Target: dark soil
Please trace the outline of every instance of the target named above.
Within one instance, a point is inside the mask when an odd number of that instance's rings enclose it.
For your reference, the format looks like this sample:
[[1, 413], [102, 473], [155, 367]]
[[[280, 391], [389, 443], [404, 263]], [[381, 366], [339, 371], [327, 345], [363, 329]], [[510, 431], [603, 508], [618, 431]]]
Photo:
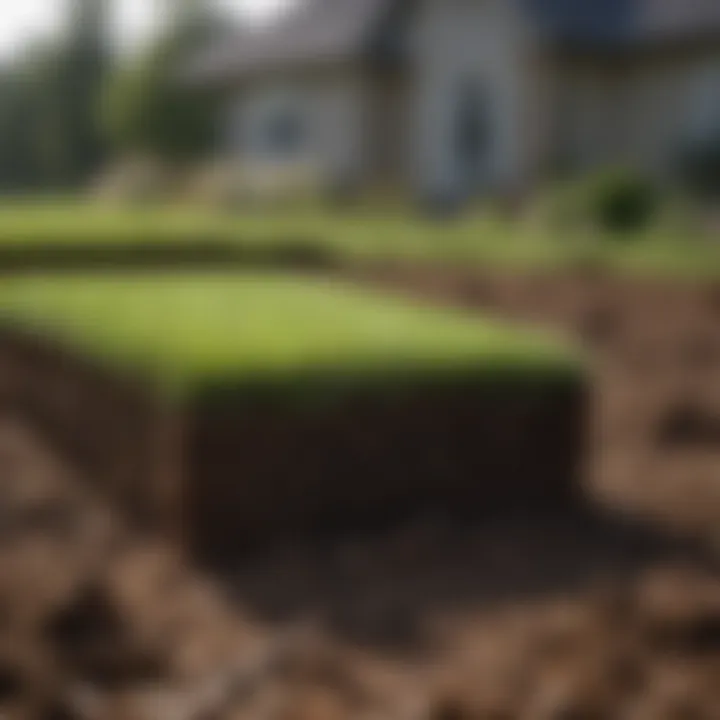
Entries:
[[431, 508], [451, 513], [456, 520], [486, 518], [506, 509], [521, 511], [569, 507], [577, 500], [577, 480], [585, 450], [587, 391], [581, 379], [537, 379], [495, 383], [482, 380], [455, 386], [422, 387], [414, 391], [354, 394], [328, 406], [295, 408], [270, 405], [219, 407], [193, 406], [187, 440], [187, 490], [185, 519], [192, 545], [204, 559], [236, 561], [243, 549], [288, 537], [345, 534], [351, 531], [376, 531]]
[[[316, 545], [284, 545], [245, 562], [225, 586], [233, 589], [234, 601], [185, 565], [173, 550], [127, 530], [25, 427], [4, 420], [0, 428], [0, 449], [14, 460], [12, 473], [3, 473], [0, 493], [5, 516], [15, 518], [0, 539], [0, 713], [11, 720], [203, 720], [273, 719], [282, 720], [425, 720], [505, 718], [638, 718], [715, 718], [720, 696], [720, 578], [690, 554], [623, 527], [585, 517], [534, 515], [463, 526], [432, 516], [379, 535]], [[55, 522], [59, 510], [71, 523]]]
[[473, 273], [456, 270], [388, 267], [356, 273], [356, 277], [396, 291], [545, 327], [578, 340], [587, 347], [593, 370], [592, 446], [585, 487], [593, 500], [621, 512], [659, 520], [662, 527], [693, 533], [715, 543], [720, 542], [720, 315], [718, 286], [636, 278], [582, 271], [541, 275]]
[[[105, 505], [23, 425], [3, 420], [0, 430], [0, 716], [15, 720], [266, 720], [679, 720], [686, 718], [717, 720], [720, 698], [720, 577], [712, 549], [720, 522], [720, 452], [714, 430], [720, 404], [720, 372], [716, 360], [720, 314], [716, 292], [702, 288], [574, 275], [555, 277], [474, 277], [460, 272], [392, 269], [362, 277], [402, 291], [543, 324], [584, 339], [595, 355], [592, 448], [585, 486], [596, 512], [530, 512], [464, 524], [443, 513], [416, 518], [384, 531], [329, 541], [286, 542], [245, 559], [213, 584], [186, 566], [174, 551], [127, 528]], [[650, 518], [657, 532], [635, 526], [636, 517]], [[704, 540], [702, 547], [676, 539], [679, 534]]]
[[[438, 380], [405, 387], [354, 390], [317, 402], [280, 402], [233, 392], [212, 393], [177, 404], [166, 402], [150, 387], [110, 366], [103, 367], [50, 340], [9, 327], [0, 333], [0, 412], [23, 419], [51, 442], [55, 452], [140, 528], [161, 528], [203, 559], [235, 560], [250, 547], [288, 536], [379, 528], [429, 508], [453, 510], [457, 515], [486, 516], [499, 510], [566, 506], [577, 500], [577, 480], [586, 447], [587, 388], [581, 376], [532, 376], [525, 378]], [[0, 454], [0, 471], [8, 460]]]

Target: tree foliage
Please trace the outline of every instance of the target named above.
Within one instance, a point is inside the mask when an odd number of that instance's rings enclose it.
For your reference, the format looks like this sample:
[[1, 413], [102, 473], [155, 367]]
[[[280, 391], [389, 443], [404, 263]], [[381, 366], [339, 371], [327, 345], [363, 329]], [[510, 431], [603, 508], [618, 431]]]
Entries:
[[71, 27], [58, 74], [58, 81], [55, 85], [58, 91], [57, 106], [60, 111], [58, 119], [64, 150], [60, 172], [72, 183], [83, 180], [98, 167], [103, 158], [104, 150], [101, 130], [97, 121], [97, 105], [108, 74], [110, 63], [107, 38], [108, 0], [74, 0], [71, 10]]
[[148, 154], [172, 161], [193, 159], [210, 149], [217, 124], [217, 104], [214, 97], [191, 86], [183, 80], [182, 70], [195, 53], [205, 46], [217, 28], [217, 22], [207, 6], [200, 2], [186, 3], [180, 3], [178, 12], [168, 25], [168, 29], [147, 52], [129, 66], [118, 71], [110, 83], [102, 108], [103, 125], [114, 148], [120, 152]]
[[0, 137], [4, 140], [0, 145], [0, 186], [4, 191], [53, 190], [77, 186], [86, 180], [102, 161], [104, 150], [96, 119], [96, 107], [109, 62], [109, 53], [106, 40], [107, 0], [77, 0], [70, 4], [66, 31], [51, 43], [30, 48], [0, 73]]

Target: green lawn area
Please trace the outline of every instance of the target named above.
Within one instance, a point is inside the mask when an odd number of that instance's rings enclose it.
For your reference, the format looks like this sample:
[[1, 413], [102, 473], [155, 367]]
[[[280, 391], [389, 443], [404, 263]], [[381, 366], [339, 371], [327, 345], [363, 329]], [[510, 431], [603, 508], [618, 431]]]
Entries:
[[0, 248], [118, 244], [181, 244], [213, 241], [241, 246], [295, 244], [325, 250], [345, 259], [410, 259], [454, 264], [537, 269], [553, 269], [588, 264], [622, 272], [645, 273], [697, 278], [720, 278], [720, 242], [689, 236], [691, 232], [667, 228], [624, 239], [561, 237], [528, 223], [518, 224], [476, 212], [453, 221], [432, 222], [410, 213], [374, 210], [331, 211], [309, 208], [255, 210], [234, 214], [187, 208], [161, 208], [131, 210], [86, 204], [76, 201], [54, 202], [26, 200], [0, 205]]
[[505, 377], [558, 378], [579, 375], [580, 357], [556, 338], [449, 310], [437, 309], [331, 281], [304, 280], [290, 275], [268, 274], [219, 274], [37, 276], [0, 281], [0, 320], [51, 335], [72, 348], [104, 361], [148, 375], [170, 393], [192, 393], [234, 385], [245, 388], [293, 388], [319, 385], [332, 388], [389, 382], [396, 386], [406, 382]]

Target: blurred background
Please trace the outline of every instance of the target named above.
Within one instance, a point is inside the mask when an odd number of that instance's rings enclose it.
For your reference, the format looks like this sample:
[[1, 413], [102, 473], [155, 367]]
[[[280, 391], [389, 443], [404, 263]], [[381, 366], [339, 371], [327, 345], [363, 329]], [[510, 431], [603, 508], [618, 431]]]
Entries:
[[[720, 708], [720, 1], [708, 0], [5, 0], [0, 28], [0, 719], [37, 720], [719, 720]], [[246, 553], [228, 542], [229, 565], [208, 568], [167, 532], [148, 531], [116, 496], [120, 478], [130, 478], [132, 501], [156, 491], [139, 471], [172, 462], [171, 489], [187, 495], [170, 522], [184, 527], [197, 505], [208, 509], [204, 530], [244, 531], [223, 483], [184, 486], [188, 451], [201, 447], [175, 425], [178, 398], [159, 406], [121, 386], [101, 384], [94, 373], [137, 355], [170, 383], [178, 369], [214, 371], [213, 381], [235, 382], [251, 353], [261, 368], [322, 348], [423, 349], [452, 361], [459, 326], [483, 337], [494, 405], [475, 404], [470, 390], [448, 405], [420, 394], [417, 406], [351, 404], [335, 416], [309, 416], [257, 409], [255, 395], [226, 426], [197, 423], [209, 450], [200, 465], [279, 505], [260, 525], [268, 541]], [[431, 503], [398, 523], [334, 535], [293, 533], [285, 525], [309, 502], [329, 512], [397, 482], [411, 498], [425, 469], [447, 490], [454, 473], [472, 472], [476, 446], [501, 469], [478, 474], [478, 486], [496, 490], [512, 467], [514, 506], [479, 518], [458, 517]], [[30, 328], [72, 330], [100, 364], [19, 344], [13, 332], [31, 319]], [[542, 383], [557, 372], [550, 347], [572, 368], [573, 393], [557, 401]], [[213, 398], [237, 398], [220, 382]], [[85, 451], [90, 461], [79, 463], [68, 448]], [[562, 483], [574, 502], [552, 495]], [[325, 504], [306, 488], [330, 492]]]
[[[560, 0], [533, 0], [477, 7], [471, 2], [442, 11], [430, 3], [317, 0], [313, 2], [190, 0], [174, 2], [72, 2], [35, 0], [8, 11], [0, 37], [2, 65], [2, 137], [0, 182], [4, 192], [58, 194], [100, 188], [131, 175], [154, 175], [156, 192], [171, 200], [212, 194], [217, 203], [277, 193], [349, 200], [392, 197], [440, 211], [475, 202], [527, 208], [558, 185], [593, 175], [597, 188], [585, 191], [594, 198], [622, 193], [638, 215], [649, 216], [661, 199], [676, 208], [711, 201], [717, 193], [720, 59], [717, 52], [718, 12], [712, 3], [696, 0], [685, 5], [659, 0], [624, 0], [569, 8]], [[581, 213], [589, 198], [565, 200], [557, 215]]]

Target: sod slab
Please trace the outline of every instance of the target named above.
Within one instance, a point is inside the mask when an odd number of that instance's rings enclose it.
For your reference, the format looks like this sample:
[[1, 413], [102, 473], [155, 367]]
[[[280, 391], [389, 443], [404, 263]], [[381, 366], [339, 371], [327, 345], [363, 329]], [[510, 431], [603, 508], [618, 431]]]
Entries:
[[341, 379], [367, 385], [411, 377], [414, 382], [481, 375], [496, 376], [516, 375], [554, 378], [579, 372], [579, 357], [560, 342], [539, 333], [334, 282], [275, 274], [224, 274], [165, 276], [142, 275], [38, 277], [4, 281], [0, 286], [0, 322], [37, 331], [91, 357], [153, 380], [167, 394], [188, 395], [210, 388], [277, 384], [286, 389], [309, 378], [318, 386]]
[[0, 348], [0, 389], [5, 405], [33, 416], [103, 490], [108, 490], [140, 520], [180, 535], [193, 550], [215, 557], [281, 533], [360, 526], [401, 515], [420, 506], [474, 509], [556, 502], [571, 495], [584, 436], [584, 376], [580, 356], [554, 337], [338, 283], [271, 273], [246, 275], [215, 274], [79, 276], [18, 278], [0, 282], [0, 319], [5, 330]]

